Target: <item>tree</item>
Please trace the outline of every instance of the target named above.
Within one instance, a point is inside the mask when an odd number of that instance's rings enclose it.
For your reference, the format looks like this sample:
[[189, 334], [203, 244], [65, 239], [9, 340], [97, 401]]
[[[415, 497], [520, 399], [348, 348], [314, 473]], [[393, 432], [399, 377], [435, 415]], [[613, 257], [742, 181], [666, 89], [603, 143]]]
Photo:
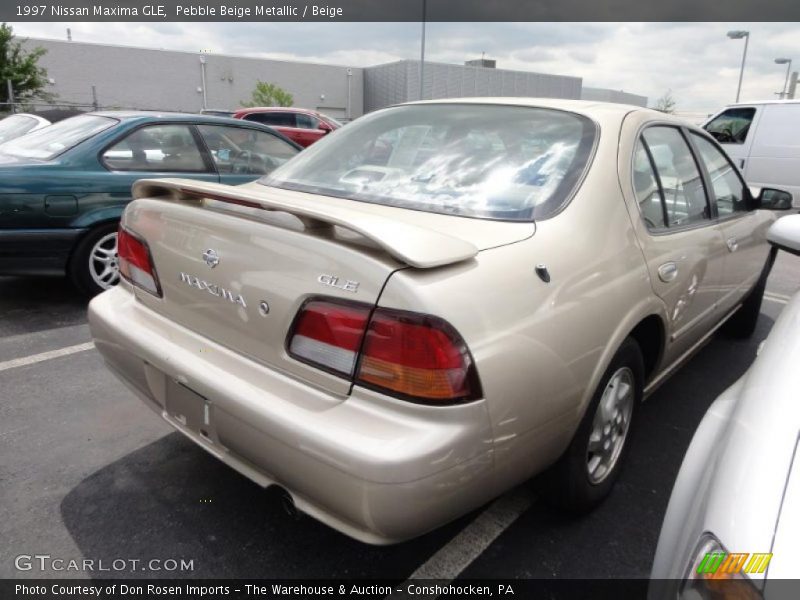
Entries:
[[242, 107], [273, 106], [288, 107], [293, 105], [294, 100], [292, 95], [275, 84], [258, 80], [249, 102], [241, 101]]
[[661, 112], [669, 114], [674, 114], [676, 106], [676, 101], [671, 93], [671, 89], [668, 89], [656, 102], [654, 109]]
[[7, 81], [11, 80], [15, 102], [24, 103], [38, 98], [47, 101], [54, 99], [54, 94], [45, 91], [47, 83], [47, 73], [45, 69], [38, 65], [38, 60], [48, 51], [40, 46], [26, 52], [21, 42], [14, 36], [12, 27], [3, 22], [0, 26], [0, 102], [9, 102]]

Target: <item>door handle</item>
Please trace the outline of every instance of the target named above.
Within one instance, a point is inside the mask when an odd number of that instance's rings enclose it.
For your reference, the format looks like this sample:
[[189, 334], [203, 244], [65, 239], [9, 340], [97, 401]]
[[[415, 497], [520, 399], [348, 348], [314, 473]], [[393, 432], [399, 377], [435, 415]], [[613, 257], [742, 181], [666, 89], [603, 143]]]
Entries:
[[658, 267], [658, 275], [661, 280], [666, 283], [673, 281], [676, 277], [678, 273], [678, 269], [675, 262], [667, 262]]
[[735, 252], [738, 248], [738, 240], [734, 237], [732, 237], [727, 239], [726, 244], [730, 252]]
[[745, 165], [745, 159], [740, 159], [740, 169], [744, 169]]

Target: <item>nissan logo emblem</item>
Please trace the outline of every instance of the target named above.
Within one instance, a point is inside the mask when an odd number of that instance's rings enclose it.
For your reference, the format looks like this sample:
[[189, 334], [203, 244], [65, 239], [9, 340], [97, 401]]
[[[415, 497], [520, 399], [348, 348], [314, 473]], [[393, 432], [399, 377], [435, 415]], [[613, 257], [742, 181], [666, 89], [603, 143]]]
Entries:
[[211, 268], [216, 267], [219, 263], [219, 255], [215, 250], [211, 249], [207, 249], [202, 255], [204, 262]]

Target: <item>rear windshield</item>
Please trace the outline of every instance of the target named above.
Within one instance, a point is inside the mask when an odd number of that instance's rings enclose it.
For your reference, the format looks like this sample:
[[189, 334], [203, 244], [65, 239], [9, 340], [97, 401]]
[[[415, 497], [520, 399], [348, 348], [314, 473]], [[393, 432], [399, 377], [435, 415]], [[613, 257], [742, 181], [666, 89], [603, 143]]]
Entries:
[[69, 118], [6, 143], [0, 146], [0, 153], [20, 157], [48, 160], [117, 123], [115, 119], [93, 115], [81, 115]]
[[521, 221], [547, 218], [561, 207], [577, 184], [589, 161], [596, 136], [596, 125], [585, 117], [553, 109], [471, 104], [402, 105], [364, 116], [313, 145], [260, 181], [264, 185], [424, 211], [479, 218]]

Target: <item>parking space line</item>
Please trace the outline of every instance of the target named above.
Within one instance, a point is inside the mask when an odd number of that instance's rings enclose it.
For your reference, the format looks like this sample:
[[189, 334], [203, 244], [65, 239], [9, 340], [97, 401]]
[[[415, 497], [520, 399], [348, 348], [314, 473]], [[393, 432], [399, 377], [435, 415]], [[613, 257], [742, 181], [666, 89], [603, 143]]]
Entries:
[[82, 352], [94, 348], [94, 342], [88, 342], [28, 356], [14, 359], [3, 362], [0, 362], [0, 371], [33, 364], [60, 357]]
[[535, 497], [528, 484], [497, 499], [475, 519], [412, 573], [407, 582], [397, 587], [402, 591], [387, 597], [393, 599], [405, 598], [406, 584], [414, 580], [424, 579], [437, 580], [437, 584], [444, 584], [455, 579], [477, 558], [519, 517], [533, 504]]
[[791, 298], [790, 296], [776, 293], [769, 292], [765, 292], [763, 298], [766, 300], [774, 302], [783, 304], [787, 304]]

